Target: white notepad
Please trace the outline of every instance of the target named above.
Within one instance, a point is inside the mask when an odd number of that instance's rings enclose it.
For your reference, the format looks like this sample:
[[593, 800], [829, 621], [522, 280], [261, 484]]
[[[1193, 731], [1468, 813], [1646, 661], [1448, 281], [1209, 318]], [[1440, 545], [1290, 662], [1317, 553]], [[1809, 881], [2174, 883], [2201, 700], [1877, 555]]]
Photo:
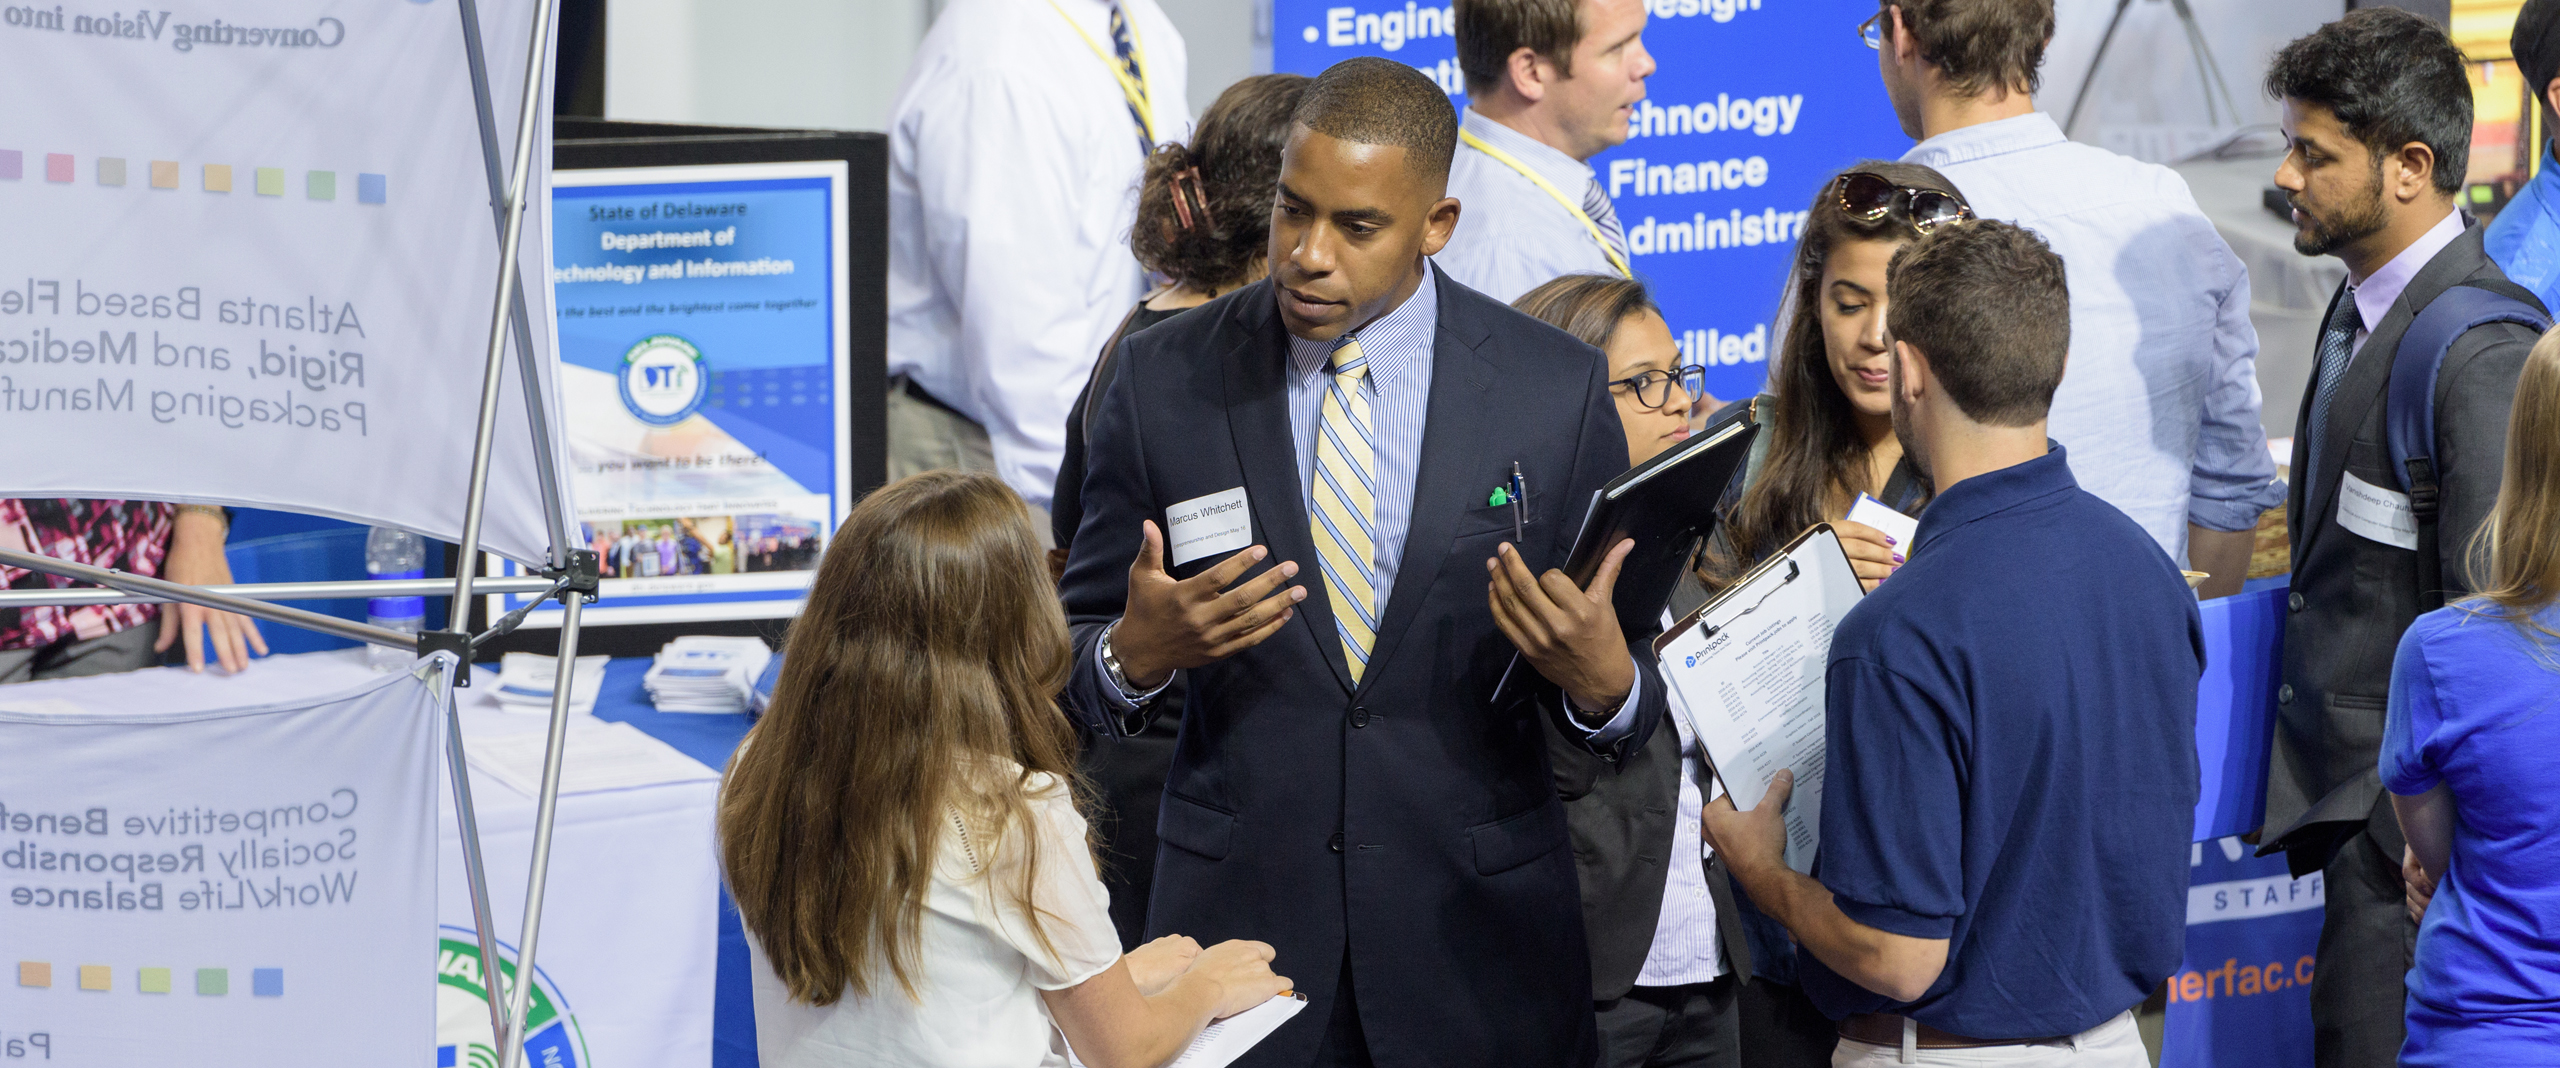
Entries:
[[[560, 792], [569, 794], [719, 779], [719, 772], [628, 724], [580, 716], [568, 719]], [[474, 736], [466, 732], [466, 749], [471, 767], [529, 796], [538, 796], [547, 744], [547, 731], [535, 730], [511, 734]]]
[[[1260, 1042], [1306, 1006], [1303, 995], [1290, 993], [1276, 996], [1262, 1004], [1231, 1017], [1211, 1022], [1193, 1041], [1180, 1056], [1169, 1062], [1166, 1068], [1224, 1068]], [[1070, 1060], [1074, 1068], [1087, 1068], [1084, 1062], [1070, 1051]]]

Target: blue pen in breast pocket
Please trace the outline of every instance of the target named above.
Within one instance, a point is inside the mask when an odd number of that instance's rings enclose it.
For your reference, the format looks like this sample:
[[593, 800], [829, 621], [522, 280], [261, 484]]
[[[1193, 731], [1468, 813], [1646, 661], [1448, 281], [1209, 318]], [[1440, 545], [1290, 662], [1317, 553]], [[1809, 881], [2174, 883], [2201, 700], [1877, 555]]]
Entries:
[[1525, 500], [1526, 492], [1525, 479], [1516, 460], [1511, 466], [1510, 485], [1514, 527], [1514, 545], [1521, 545], [1524, 540], [1525, 518]]

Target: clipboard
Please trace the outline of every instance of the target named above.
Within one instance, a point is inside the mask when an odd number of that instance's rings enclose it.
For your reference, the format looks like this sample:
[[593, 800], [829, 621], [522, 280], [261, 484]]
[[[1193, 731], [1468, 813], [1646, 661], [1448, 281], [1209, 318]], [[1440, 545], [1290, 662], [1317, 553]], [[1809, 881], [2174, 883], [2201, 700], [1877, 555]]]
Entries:
[[1667, 629], [1651, 643], [1675, 709], [1684, 716], [1711, 772], [1740, 809], [1757, 807], [1777, 769], [1792, 769], [1795, 782], [1787, 814], [1789, 867], [1808, 873], [1818, 849], [1825, 741], [1825, 682], [1832, 634], [1840, 621], [1866, 594], [1833, 528], [1826, 522], [1807, 529], [1712, 600]]

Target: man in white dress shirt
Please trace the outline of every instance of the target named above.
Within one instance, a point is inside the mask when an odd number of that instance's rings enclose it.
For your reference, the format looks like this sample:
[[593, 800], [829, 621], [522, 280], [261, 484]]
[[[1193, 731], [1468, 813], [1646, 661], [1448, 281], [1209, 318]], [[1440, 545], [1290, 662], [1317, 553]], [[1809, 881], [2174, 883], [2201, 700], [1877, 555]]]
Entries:
[[954, 0], [933, 23], [898, 94], [891, 124], [889, 280], [889, 478], [936, 468], [990, 470], [1045, 513], [1062, 451], [1065, 416], [1106, 338], [1143, 293], [1142, 272], [1126, 245], [1145, 157], [1157, 145], [1189, 136], [1184, 42], [1154, 0]]
[[2201, 590], [2207, 598], [2240, 592], [2259, 514], [2286, 501], [2261, 425], [2248, 276], [2176, 172], [2069, 140], [2031, 98], [2054, 22], [2051, 0], [1900, 0], [1882, 5], [1865, 30], [1904, 133], [1921, 140], [1902, 160], [1934, 167], [1957, 185], [1978, 217], [2010, 222], [2038, 233], [2065, 262], [2072, 326], [2068, 369], [2050, 408], [2050, 435], [2066, 447], [2078, 484], [2136, 520], [2173, 559], [2213, 576]]
[[1457, 0], [1455, 41], [1469, 96], [1447, 192], [1463, 204], [1464, 217], [1435, 264], [1455, 280], [1506, 303], [1560, 274], [1593, 273], [1630, 277], [1624, 233], [1589, 158], [1626, 140], [1632, 114], [1656, 65], [1640, 40], [1648, 16], [1643, 0]]

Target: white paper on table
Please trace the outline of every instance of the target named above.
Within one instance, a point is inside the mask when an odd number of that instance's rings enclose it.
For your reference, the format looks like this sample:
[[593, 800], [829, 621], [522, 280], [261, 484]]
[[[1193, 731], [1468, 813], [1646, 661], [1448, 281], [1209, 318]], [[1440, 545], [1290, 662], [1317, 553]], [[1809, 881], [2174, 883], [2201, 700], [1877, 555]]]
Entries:
[[[494, 690], [500, 707], [509, 712], [548, 712], [557, 678], [557, 660], [555, 656], [526, 652], [510, 652], [503, 655], [498, 679]], [[590, 711], [598, 698], [610, 656], [597, 655], [577, 657], [572, 684], [571, 710], [581, 712]]]
[[1834, 627], [1865, 594], [1834, 532], [1819, 525], [1655, 643], [1661, 672], [1722, 783], [1740, 809], [1756, 808], [1777, 770], [1791, 769], [1795, 780], [1787, 812], [1787, 864], [1808, 874], [1818, 850], [1826, 748], [1825, 677]]
[[[560, 793], [569, 794], [718, 779], [718, 772], [629, 724], [579, 717], [568, 720]], [[471, 767], [529, 796], [538, 796], [545, 756], [548, 731], [535, 730], [515, 734], [466, 736], [466, 750]]]
[[[1179, 1057], [1168, 1063], [1166, 1068], [1222, 1068], [1236, 1060], [1304, 1008], [1306, 1003], [1303, 995], [1289, 993], [1276, 996], [1260, 1005], [1233, 1016], [1209, 1023]], [[1069, 1059], [1074, 1068], [1088, 1068], [1071, 1050]]]
[[1885, 505], [1868, 494], [1860, 493], [1844, 519], [1871, 527], [1885, 534], [1894, 541], [1894, 547], [1907, 557], [1916, 539], [1918, 521]]

